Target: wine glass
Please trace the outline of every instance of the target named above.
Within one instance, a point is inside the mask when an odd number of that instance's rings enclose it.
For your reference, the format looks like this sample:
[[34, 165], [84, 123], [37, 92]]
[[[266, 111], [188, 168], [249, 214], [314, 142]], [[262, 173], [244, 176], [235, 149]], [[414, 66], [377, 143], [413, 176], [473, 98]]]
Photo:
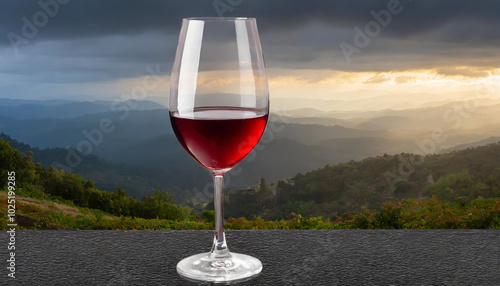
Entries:
[[261, 138], [267, 123], [269, 110], [269, 91], [267, 79], [256, 22], [255, 18], [235, 18], [206, 17], [183, 19], [171, 77], [171, 90], [169, 102], [169, 110], [172, 127], [181, 145], [194, 159], [213, 174], [214, 186], [215, 232], [211, 252], [194, 255], [181, 260], [177, 265], [179, 275], [189, 279], [220, 282], [246, 279], [261, 272], [262, 264], [258, 259], [247, 255], [229, 252], [226, 242], [223, 226], [223, 175], [249, 154]]

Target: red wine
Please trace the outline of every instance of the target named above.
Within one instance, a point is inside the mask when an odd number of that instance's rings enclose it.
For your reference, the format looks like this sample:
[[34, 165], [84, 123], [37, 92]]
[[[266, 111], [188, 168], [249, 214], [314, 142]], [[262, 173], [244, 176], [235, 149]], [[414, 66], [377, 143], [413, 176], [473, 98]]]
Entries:
[[248, 155], [261, 138], [267, 122], [268, 114], [254, 109], [234, 108], [200, 108], [186, 115], [180, 115], [176, 112], [170, 114], [171, 123], [174, 131], [179, 141], [186, 151], [201, 164], [209, 169], [218, 170], [230, 169]]

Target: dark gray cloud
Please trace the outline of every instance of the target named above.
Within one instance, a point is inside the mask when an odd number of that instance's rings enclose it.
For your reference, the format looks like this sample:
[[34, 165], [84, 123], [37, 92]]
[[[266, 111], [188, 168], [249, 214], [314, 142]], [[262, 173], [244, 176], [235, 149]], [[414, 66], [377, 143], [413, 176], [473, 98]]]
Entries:
[[[190, 6], [183, 7], [180, 1], [119, 1], [115, 0], [105, 1], [93, 1], [71, 0], [66, 4], [61, 4], [56, 0], [41, 0], [42, 3], [56, 3], [59, 8], [53, 17], [49, 17], [48, 23], [39, 29], [38, 33], [32, 41], [78, 39], [88, 37], [98, 37], [128, 34], [137, 34], [154, 30], [163, 31], [179, 24], [185, 9]], [[11, 32], [21, 35], [24, 23], [21, 18], [25, 17], [32, 23], [37, 12], [44, 10], [37, 1], [2, 1], [0, 29], [1, 35], [0, 44], [10, 44], [7, 34]]]
[[[456, 28], [455, 33], [450, 33], [447, 40], [462, 41], [471, 39], [476, 40], [484, 40], [489, 43], [500, 35], [500, 1], [494, 0], [469, 1], [465, 0], [445, 0], [429, 1], [393, 0], [329, 1], [315, 0], [311, 1], [287, 0], [272, 1], [260, 0], [220, 0], [160, 1], [148, 0], [142, 1], [126, 0], [93, 1], [75, 0], [63, 0], [69, 2], [64, 5], [58, 3], [59, 11], [54, 17], [50, 17], [47, 25], [40, 30], [40, 37], [33, 40], [65, 39], [139, 33], [156, 30], [164, 32], [177, 31], [182, 18], [197, 16], [218, 16], [216, 5], [227, 16], [249, 16], [258, 18], [261, 32], [272, 32], [283, 29], [295, 29], [313, 21], [320, 21], [343, 27], [362, 26], [373, 19], [371, 11], [387, 10], [388, 3], [399, 2], [403, 12], [393, 16], [393, 22], [384, 29], [384, 34], [390, 36], [406, 37], [438, 28], [448, 23], [454, 23]], [[22, 20], [23, 16], [32, 21], [34, 14], [43, 10], [37, 1], [11, 1], [3, 0], [0, 12], [0, 31], [2, 35], [0, 43], [5, 45], [9, 43], [5, 35], [10, 32], [21, 34]], [[42, 3], [52, 3], [58, 0], [41, 0]], [[233, 10], [225, 10], [221, 5], [227, 5]], [[231, 3], [238, 4], [231, 8]], [[466, 23], [476, 23], [470, 26]]]

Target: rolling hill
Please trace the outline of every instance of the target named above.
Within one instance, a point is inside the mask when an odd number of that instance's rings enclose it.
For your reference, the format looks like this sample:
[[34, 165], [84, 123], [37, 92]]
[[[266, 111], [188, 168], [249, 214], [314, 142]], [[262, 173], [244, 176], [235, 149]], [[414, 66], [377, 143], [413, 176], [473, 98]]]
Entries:
[[[46, 167], [53, 166], [59, 168], [63, 165], [62, 169], [74, 173], [81, 175], [84, 179], [94, 181], [96, 186], [100, 189], [115, 192], [118, 187], [124, 188], [130, 196], [137, 198], [141, 198], [152, 193], [157, 189], [164, 189], [169, 188], [169, 191], [176, 201], [182, 202], [189, 196], [189, 192], [185, 191], [195, 187], [202, 188], [207, 180], [211, 179], [209, 174], [201, 168], [193, 168], [186, 172], [182, 165], [166, 164], [162, 169], [151, 166], [116, 163], [98, 157], [94, 155], [85, 156], [77, 166], [66, 166], [66, 159], [69, 153], [76, 154], [75, 150], [70, 149], [56, 148], [40, 149], [18, 141], [4, 134], [0, 134], [0, 140], [5, 140], [14, 148], [25, 154], [29, 151], [33, 152], [33, 161], [40, 163]], [[183, 154], [186, 152], [177, 152]]]
[[[293, 211], [308, 216], [332, 217], [378, 207], [383, 203], [394, 199], [413, 198], [422, 199], [433, 196], [439, 199], [465, 205], [477, 199], [500, 197], [500, 142], [493, 144], [440, 154], [429, 155], [424, 157], [412, 154], [388, 155], [365, 158], [361, 160], [327, 166], [304, 173], [300, 173], [289, 179], [278, 181], [277, 185], [269, 186], [264, 182], [250, 190], [242, 189], [230, 194], [227, 209], [227, 216], [244, 216], [248, 218], [259, 216], [269, 219], [285, 218]], [[424, 213], [432, 210], [432, 205], [429, 209], [416, 209]], [[441, 209], [441, 216], [445, 216], [447, 210]]]

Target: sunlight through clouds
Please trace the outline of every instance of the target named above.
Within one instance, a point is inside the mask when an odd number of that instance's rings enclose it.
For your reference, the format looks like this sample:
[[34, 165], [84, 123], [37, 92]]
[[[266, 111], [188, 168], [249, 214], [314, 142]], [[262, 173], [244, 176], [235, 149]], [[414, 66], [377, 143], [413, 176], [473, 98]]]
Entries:
[[[418, 93], [422, 102], [426, 100], [459, 100], [474, 91], [474, 86], [481, 82], [487, 82], [490, 89], [499, 90], [500, 57], [498, 1], [472, 1], [454, 5], [452, 9], [437, 9], [441, 5], [451, 5], [452, 1], [424, 2], [419, 1], [405, 2], [403, 13], [393, 16], [391, 22], [358, 54], [353, 54], [351, 63], [347, 63], [339, 47], [342, 42], [352, 43], [356, 35], [355, 27], [361, 27], [373, 20], [372, 10], [379, 11], [387, 6], [387, 1], [370, 1], [363, 3], [348, 1], [288, 1], [290, 8], [284, 11], [281, 3], [255, 0], [239, 6], [233, 14], [250, 14], [258, 19], [262, 45], [268, 71], [271, 98], [291, 98], [349, 100], [388, 96], [392, 98], [411, 97]], [[198, 14], [215, 13], [211, 1], [192, 1], [197, 4], [174, 4], [170, 1], [142, 3], [124, 0], [120, 6], [111, 2], [101, 3], [89, 1], [72, 3], [26, 44], [20, 44], [18, 53], [14, 53], [7, 37], [0, 38], [0, 90], [8, 97], [31, 99], [63, 98], [77, 100], [114, 99], [129, 91], [143, 80], [148, 65], [160, 65], [160, 75], [168, 79], [151, 92], [151, 96], [167, 97], [169, 93], [168, 81], [182, 18]], [[40, 9], [36, 2], [8, 1], [0, 12], [0, 31], [23, 35], [22, 16], [31, 15]], [[240, 76], [232, 71], [220, 71], [220, 75], [208, 74], [210, 67], [200, 68], [198, 81], [202, 92], [213, 92], [227, 87], [227, 93], [238, 93], [241, 87], [237, 83]], [[90, 18], [80, 11], [94, 11], [96, 17]], [[218, 65], [227, 55], [221, 52], [216, 59]], [[385, 98], [384, 102], [390, 103], [394, 100]]]

